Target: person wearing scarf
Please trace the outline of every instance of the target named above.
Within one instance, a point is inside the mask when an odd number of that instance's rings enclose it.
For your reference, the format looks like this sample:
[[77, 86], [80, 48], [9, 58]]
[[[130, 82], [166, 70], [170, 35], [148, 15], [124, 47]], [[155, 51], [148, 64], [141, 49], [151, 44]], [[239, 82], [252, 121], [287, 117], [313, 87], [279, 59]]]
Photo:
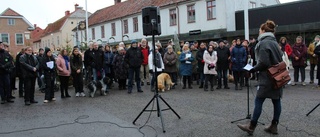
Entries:
[[183, 49], [182, 47], [182, 52], [179, 58], [180, 63], [181, 63], [179, 68], [180, 74], [183, 78], [183, 88], [181, 89], [186, 89], [186, 82], [188, 78], [188, 88], [191, 89], [192, 89], [192, 85], [191, 87], [192, 81], [192, 68], [193, 70], [192, 65], [192, 61], [194, 61], [194, 56], [193, 58], [192, 54], [189, 49], [189, 44], [184, 44]]
[[208, 81], [210, 82], [211, 86], [210, 90], [213, 91], [214, 91], [214, 80], [216, 79], [215, 77], [217, 74], [216, 67], [215, 69], [218, 58], [217, 57], [217, 53], [218, 52], [214, 51], [214, 47], [213, 45], [209, 45], [208, 49], [204, 52], [204, 56], [203, 57], [205, 64], [204, 63], [204, 68], [205, 80], [204, 91], [208, 91]]
[[71, 72], [69, 60], [68, 55], [68, 53], [66, 49], [63, 49], [58, 56], [56, 63], [58, 71], [59, 81], [60, 79], [60, 84], [61, 98], [70, 97], [71, 97], [68, 92], [68, 87], [69, 79]]

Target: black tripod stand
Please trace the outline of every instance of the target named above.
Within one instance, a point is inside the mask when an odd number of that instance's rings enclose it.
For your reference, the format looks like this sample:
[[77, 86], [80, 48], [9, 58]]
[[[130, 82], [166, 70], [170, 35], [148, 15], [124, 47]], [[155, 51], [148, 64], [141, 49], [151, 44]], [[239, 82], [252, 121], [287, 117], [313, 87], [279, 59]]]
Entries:
[[[247, 89], [247, 116], [244, 118], [232, 121], [230, 122], [233, 123], [244, 120], [248, 119], [249, 121], [251, 119], [251, 115], [249, 111], [250, 111], [249, 102], [249, 88], [251, 84], [250, 83], [252, 82], [248, 82]], [[259, 123], [263, 125], [266, 125], [264, 123], [258, 122]]]
[[320, 103], [314, 107], [311, 111], [306, 114], [307, 117], [310, 113], [311, 113], [318, 107], [320, 106]]
[[[157, 67], [155, 63], [156, 63], [156, 59], [155, 44], [154, 32], [153, 31], [152, 37], [153, 49], [152, 54], [153, 52], [153, 64], [154, 68], [153, 71], [153, 76], [155, 79], [155, 93], [153, 97], [145, 107], [139, 114], [135, 119], [133, 122], [134, 125], [135, 123], [139, 117], [140, 117], [143, 112], [148, 111], [157, 111], [157, 116], [160, 117], [162, 126], [163, 132], [166, 132], [164, 128], [163, 118], [162, 115], [162, 111], [169, 110], [169, 109], [173, 111], [176, 116], [180, 119], [180, 117], [175, 111], [161, 96], [158, 92], [158, 88], [157, 83], [158, 83], [157, 78]], [[156, 110], [146, 110], [148, 107], [154, 100], [156, 100], [156, 104], [157, 106]], [[160, 106], [159, 102], [159, 98], [166, 104], [168, 108], [166, 109], [161, 109]], [[151, 21], [153, 29], [154, 25], [156, 22], [153, 18]]]

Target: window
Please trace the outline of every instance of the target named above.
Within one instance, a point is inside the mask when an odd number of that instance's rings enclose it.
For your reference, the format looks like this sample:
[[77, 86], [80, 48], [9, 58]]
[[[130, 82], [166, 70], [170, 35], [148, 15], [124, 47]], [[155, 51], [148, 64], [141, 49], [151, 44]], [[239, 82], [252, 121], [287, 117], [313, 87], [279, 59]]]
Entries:
[[249, 7], [250, 8], [256, 8], [256, 3], [251, 1], [250, 0]]
[[113, 23], [111, 24], [112, 30], [112, 36], [116, 36], [116, 28], [115, 23]]
[[95, 38], [95, 28], [92, 28], [92, 40], [96, 39]]
[[15, 19], [8, 19], [8, 25], [15, 25]]
[[104, 26], [101, 26], [101, 38], [105, 38], [105, 31]]
[[133, 32], [138, 32], [138, 19], [139, 18], [135, 17], [133, 19]]
[[209, 0], [211, 1], [207, 1], [207, 19], [209, 20], [217, 18], [216, 17], [216, 0]]
[[60, 45], [59, 36], [57, 36], [57, 45]]
[[10, 44], [9, 35], [10, 34], [1, 34], [1, 38], [2, 42], [6, 42], [6, 43]]
[[31, 34], [27, 33], [26, 32], [25, 37], [28, 41], [30, 39], [30, 35]]
[[24, 43], [23, 34], [16, 34], [16, 45], [23, 45]]
[[128, 20], [123, 20], [123, 23], [124, 27], [123, 25], [124, 29], [124, 34], [127, 34], [128, 32]]
[[194, 5], [189, 5], [187, 6], [188, 18], [188, 23], [192, 23], [195, 22], [195, 10]]
[[266, 7], [268, 5], [264, 4], [261, 4], [261, 7]]
[[176, 9], [171, 9], [170, 12], [170, 26], [173, 26], [177, 24], [177, 20]]

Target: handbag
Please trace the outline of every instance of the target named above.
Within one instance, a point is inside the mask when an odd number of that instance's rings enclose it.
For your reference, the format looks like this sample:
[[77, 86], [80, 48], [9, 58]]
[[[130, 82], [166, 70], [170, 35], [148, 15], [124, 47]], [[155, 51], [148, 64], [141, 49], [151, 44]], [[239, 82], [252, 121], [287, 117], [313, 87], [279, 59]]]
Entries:
[[288, 83], [291, 79], [289, 73], [290, 72], [286, 69], [286, 65], [284, 61], [280, 62], [279, 64], [273, 65], [269, 68], [268, 69], [268, 74], [270, 78], [274, 85], [273, 89], [278, 89], [282, 87]]

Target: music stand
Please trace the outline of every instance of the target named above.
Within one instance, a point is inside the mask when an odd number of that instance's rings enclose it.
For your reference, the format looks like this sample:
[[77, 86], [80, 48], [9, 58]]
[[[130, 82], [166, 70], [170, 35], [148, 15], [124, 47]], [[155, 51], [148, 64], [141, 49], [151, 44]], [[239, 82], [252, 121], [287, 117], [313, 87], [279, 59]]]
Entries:
[[[180, 120], [180, 117], [175, 111], [161, 96], [158, 92], [158, 82], [156, 76], [157, 71], [156, 62], [155, 42], [154, 32], [155, 31], [152, 31], [152, 40], [153, 52], [152, 50], [153, 56], [153, 61], [154, 69], [153, 76], [155, 79], [155, 93], [153, 97], [145, 107], [139, 114], [135, 119], [133, 122], [134, 126], [137, 120], [142, 114], [143, 112], [148, 111], [150, 112], [157, 111], [157, 116], [160, 117], [161, 122], [163, 131], [164, 133], [166, 132], [164, 126], [162, 114], [162, 111], [168, 110], [170, 109]], [[156, 100], [156, 104], [157, 106], [156, 110], [146, 110], [148, 107], [154, 100]], [[159, 102], [159, 98], [166, 104], [168, 108], [166, 109], [161, 109]], [[156, 22], [156, 20], [154, 19], [151, 20], [153, 30], [154, 30], [154, 25]]]
[[[249, 103], [249, 88], [251, 84], [250, 80], [247, 86], [246, 84], [247, 88], [247, 116], [244, 118], [243, 118], [236, 120], [230, 122], [233, 123], [244, 120], [248, 119], [251, 120], [251, 117]], [[266, 125], [264, 123], [258, 122], [259, 123], [263, 125]], [[246, 72], [251, 73], [249, 71]]]
[[307, 113], [306, 116], [307, 116], [315, 110], [320, 104], [319, 102], [319, 104], [315, 106], [312, 110]]

